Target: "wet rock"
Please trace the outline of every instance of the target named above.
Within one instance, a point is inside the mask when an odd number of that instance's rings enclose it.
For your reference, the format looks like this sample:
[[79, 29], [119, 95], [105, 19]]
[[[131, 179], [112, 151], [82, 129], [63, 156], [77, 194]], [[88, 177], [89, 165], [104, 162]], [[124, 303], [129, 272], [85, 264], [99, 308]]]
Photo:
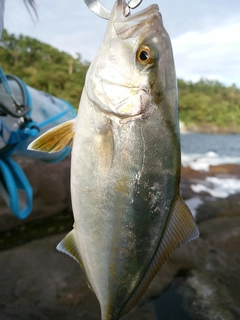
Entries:
[[204, 199], [197, 209], [198, 214], [197, 215], [197, 222], [198, 222], [214, 218], [215, 217], [224, 217], [239, 216], [240, 214], [240, 193], [238, 193], [225, 198], [220, 198], [218, 199], [207, 196]]
[[[209, 171], [197, 171], [192, 169], [188, 167], [182, 167], [182, 177], [180, 186], [181, 190], [181, 194], [183, 198], [191, 203], [190, 208], [193, 207], [192, 211], [196, 211], [195, 215], [197, 222], [218, 217], [227, 216], [227, 217], [240, 215], [240, 189], [238, 193], [223, 196], [225, 195], [214, 196], [214, 192], [211, 191], [211, 184], [209, 184], [209, 193], [205, 187], [205, 191], [198, 192], [194, 191], [193, 185], [206, 185], [206, 181], [207, 177], [214, 177], [218, 179], [226, 179], [230, 178], [240, 180], [240, 166], [233, 164], [223, 164], [225, 165], [210, 166]], [[222, 182], [224, 185], [224, 180]]]
[[[166, 280], [160, 280], [165, 276], [164, 270], [172, 269], [172, 273], [176, 278], [180, 280], [175, 289], [175, 294], [180, 296], [182, 307], [191, 319], [196, 320], [220, 320], [235, 320], [240, 319], [240, 281], [240, 216], [236, 217], [220, 217], [205, 221], [199, 224], [200, 238], [183, 246], [176, 251], [158, 274], [152, 285], [156, 286], [155, 292], [147, 291], [152, 297], [156, 297], [157, 293], [157, 288], [161, 290], [159, 299], [161, 299], [161, 293], [163, 294], [161, 285], [157, 286], [155, 280], [161, 282]], [[169, 287], [173, 284], [174, 278], [169, 283]], [[164, 320], [160, 315], [158, 319]]]
[[[193, 169], [189, 167], [182, 167], [181, 174], [181, 192], [184, 199], [192, 198], [193, 197], [197, 195], [195, 194], [199, 195], [199, 193], [194, 192], [191, 186], [192, 185], [197, 183], [201, 183], [201, 181], [203, 181], [208, 177], [229, 178], [233, 178], [240, 179], [240, 165], [232, 164], [225, 164], [221, 165], [215, 166], [210, 166], [208, 171], [198, 171]], [[209, 193], [205, 192], [201, 192], [201, 196], [209, 196]]]
[[[186, 199], [196, 198], [201, 200], [201, 204], [197, 209], [197, 219], [200, 232], [200, 238], [184, 245], [173, 254], [156, 276], [149, 288], [144, 297], [145, 301], [156, 298], [161, 302], [161, 295], [165, 300], [164, 294], [170, 290], [171, 294], [169, 299], [173, 298], [178, 295], [185, 313], [190, 319], [197, 320], [235, 320], [240, 319], [240, 244], [240, 193], [229, 196], [225, 198], [215, 198], [208, 193], [195, 193], [190, 186], [197, 181], [204, 181], [208, 176], [217, 177], [234, 177], [240, 179], [240, 166], [236, 165], [221, 165], [223, 166], [211, 167], [209, 172], [200, 172], [187, 168], [182, 168], [182, 179], [181, 186], [182, 196]], [[160, 314], [156, 319], [167, 320]], [[178, 279], [178, 284], [172, 289], [173, 283]], [[179, 319], [176, 313], [174, 318]], [[169, 308], [173, 307], [171, 303]]]
[[188, 314], [192, 319], [201, 320], [203, 319], [208, 320], [235, 320], [239, 319], [239, 312], [235, 313], [236, 299], [231, 300], [232, 296], [230, 291], [225, 286], [220, 284], [213, 280], [211, 276], [203, 272], [197, 271], [193, 271], [182, 286], [183, 287], [178, 288], [178, 292], [182, 295], [184, 307], [188, 310]]
[[[0, 257], [0, 319], [23, 320], [44, 320], [48, 319], [69, 320], [100, 320], [100, 311], [98, 302], [94, 294], [87, 286], [84, 275], [78, 263], [63, 254], [56, 251], [56, 246], [65, 235], [64, 233], [59, 235], [51, 236], [40, 240], [36, 240], [24, 245], [7, 251], [2, 251]], [[151, 304], [146, 304], [134, 310], [124, 318], [127, 320], [134, 319], [139, 320], [155, 320], [154, 312]]]

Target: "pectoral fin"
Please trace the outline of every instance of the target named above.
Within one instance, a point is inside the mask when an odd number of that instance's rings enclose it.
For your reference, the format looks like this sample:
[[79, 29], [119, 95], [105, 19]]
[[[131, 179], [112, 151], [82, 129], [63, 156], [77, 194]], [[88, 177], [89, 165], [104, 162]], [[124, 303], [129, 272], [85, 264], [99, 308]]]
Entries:
[[195, 222], [189, 209], [179, 195], [173, 203], [165, 228], [157, 250], [148, 269], [147, 270], [141, 282], [137, 288], [135, 292], [126, 305], [122, 311], [121, 315], [128, 313], [140, 299], [146, 290], [153, 278], [170, 255], [179, 247], [184, 243], [188, 241], [192, 240], [198, 237], [199, 233], [198, 228]]
[[75, 118], [59, 125], [49, 130], [33, 141], [28, 147], [29, 150], [41, 151], [42, 152], [52, 153], [61, 151], [65, 146], [71, 147], [73, 141], [75, 130], [74, 126], [75, 122]]

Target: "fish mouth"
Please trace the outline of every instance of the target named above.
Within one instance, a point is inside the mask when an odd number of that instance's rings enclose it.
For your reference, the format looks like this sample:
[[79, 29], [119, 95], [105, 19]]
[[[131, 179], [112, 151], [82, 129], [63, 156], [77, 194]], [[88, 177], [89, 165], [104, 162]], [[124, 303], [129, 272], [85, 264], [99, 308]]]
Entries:
[[151, 20], [155, 18], [157, 14], [162, 20], [161, 15], [159, 11], [159, 7], [157, 4], [153, 4], [142, 10], [133, 14], [127, 13], [125, 8], [126, 4], [125, 0], [118, 0], [112, 14], [113, 14], [113, 25], [116, 33], [119, 38], [124, 39], [131, 37], [135, 37], [139, 33], [139, 29], [141, 29], [146, 22], [151, 23]]
[[143, 16], [148, 15], [148, 16], [152, 14], [152, 12], [156, 10], [159, 11], [159, 7], [157, 4], [153, 4], [133, 14], [130, 14], [130, 8], [126, 2], [125, 0], [117, 0], [115, 7], [112, 11], [113, 12], [114, 10], [115, 20], [116, 18], [116, 17], [120, 19], [132, 17], [135, 19], [137, 18], [141, 18]]

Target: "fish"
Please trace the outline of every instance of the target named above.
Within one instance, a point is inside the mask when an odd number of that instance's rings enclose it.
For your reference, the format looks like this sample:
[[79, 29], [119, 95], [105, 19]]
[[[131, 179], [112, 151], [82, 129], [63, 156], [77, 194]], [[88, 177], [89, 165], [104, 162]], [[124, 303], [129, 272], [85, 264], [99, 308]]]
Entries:
[[80, 264], [85, 274], [89, 286], [95, 293], [100, 304], [102, 320], [117, 320], [131, 310], [137, 304], [158, 271], [171, 254], [185, 242], [195, 239], [199, 236], [198, 228], [188, 207], [181, 197], [179, 190], [181, 163], [180, 135], [179, 130], [177, 85], [171, 41], [164, 27], [158, 5], [154, 4], [138, 12], [130, 13], [125, 0], [117, 0], [112, 10], [103, 41], [90, 66], [87, 73], [76, 119], [71, 120], [52, 129], [30, 144], [29, 149], [50, 152], [56, 152], [67, 145], [72, 147], [71, 164], [71, 193], [74, 222], [73, 230], [58, 244], [57, 249], [71, 256]]

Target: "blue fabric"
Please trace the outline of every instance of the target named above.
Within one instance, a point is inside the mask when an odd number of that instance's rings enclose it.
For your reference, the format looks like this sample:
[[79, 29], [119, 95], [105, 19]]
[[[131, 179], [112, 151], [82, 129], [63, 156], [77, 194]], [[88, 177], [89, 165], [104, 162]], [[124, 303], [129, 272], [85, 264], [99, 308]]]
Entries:
[[[25, 175], [19, 165], [14, 161], [10, 158], [0, 158], [0, 172], [2, 177], [3, 185], [5, 188], [9, 197], [7, 201], [14, 215], [20, 219], [24, 219], [31, 213], [32, 207], [32, 199], [33, 195], [32, 188]], [[25, 205], [22, 209], [20, 205], [19, 192], [21, 190], [24, 192], [27, 200]]]
[[[25, 122], [24, 128], [20, 129], [17, 131], [12, 131], [5, 125], [4, 121], [0, 118], [0, 135], [2, 139], [7, 146], [7, 148], [0, 149], [0, 158], [3, 154], [4, 157], [11, 155], [14, 151], [16, 145], [22, 141], [27, 139], [30, 137], [34, 137], [38, 135], [39, 131], [38, 126], [34, 121], [30, 121], [26, 123]], [[8, 138], [4, 137], [6, 136], [6, 131], [8, 134]]]
[[58, 114], [53, 117], [49, 118], [48, 119], [44, 121], [39, 124], [38, 123], [39, 128], [41, 128], [48, 125], [52, 123], [63, 116], [67, 113], [68, 113], [68, 110], [64, 110], [64, 111]]
[[[14, 215], [20, 219], [24, 219], [31, 213], [33, 197], [32, 188], [20, 166], [10, 158], [13, 153], [28, 156], [31, 151], [27, 151], [27, 146], [30, 141], [39, 134], [40, 130], [44, 131], [46, 128], [54, 126], [56, 122], [61, 122], [61, 116], [66, 122], [66, 116], [71, 109], [72, 116], [76, 116], [76, 112], [71, 104], [64, 100], [62, 101], [67, 105], [67, 109], [62, 110], [59, 108], [60, 112], [55, 114], [52, 111], [53, 116], [49, 116], [47, 112], [44, 121], [38, 122], [38, 123], [31, 120], [33, 116], [34, 101], [36, 104], [36, 99], [32, 98], [31, 91], [30, 90], [22, 80], [15, 76], [9, 75], [10, 79], [14, 79], [19, 85], [22, 90], [23, 96], [23, 104], [31, 108], [30, 109], [24, 119], [24, 123], [21, 124], [16, 131], [10, 129], [4, 122], [4, 117], [0, 117], [0, 138], [5, 146], [0, 149], [0, 187], [2, 187], [2, 195], [5, 200], [11, 209]], [[46, 157], [40, 159], [47, 162], [55, 162], [60, 161], [65, 158], [71, 149], [67, 147], [65, 149], [54, 157]], [[14, 99], [15, 98], [7, 79], [0, 66], [0, 80], [4, 84], [5, 92]], [[23, 192], [25, 195], [26, 202], [23, 208], [20, 205], [20, 196], [22, 201]], [[44, 103], [41, 107], [44, 110], [51, 107], [51, 102], [50, 105]], [[26, 153], [22, 152], [26, 150]]]

